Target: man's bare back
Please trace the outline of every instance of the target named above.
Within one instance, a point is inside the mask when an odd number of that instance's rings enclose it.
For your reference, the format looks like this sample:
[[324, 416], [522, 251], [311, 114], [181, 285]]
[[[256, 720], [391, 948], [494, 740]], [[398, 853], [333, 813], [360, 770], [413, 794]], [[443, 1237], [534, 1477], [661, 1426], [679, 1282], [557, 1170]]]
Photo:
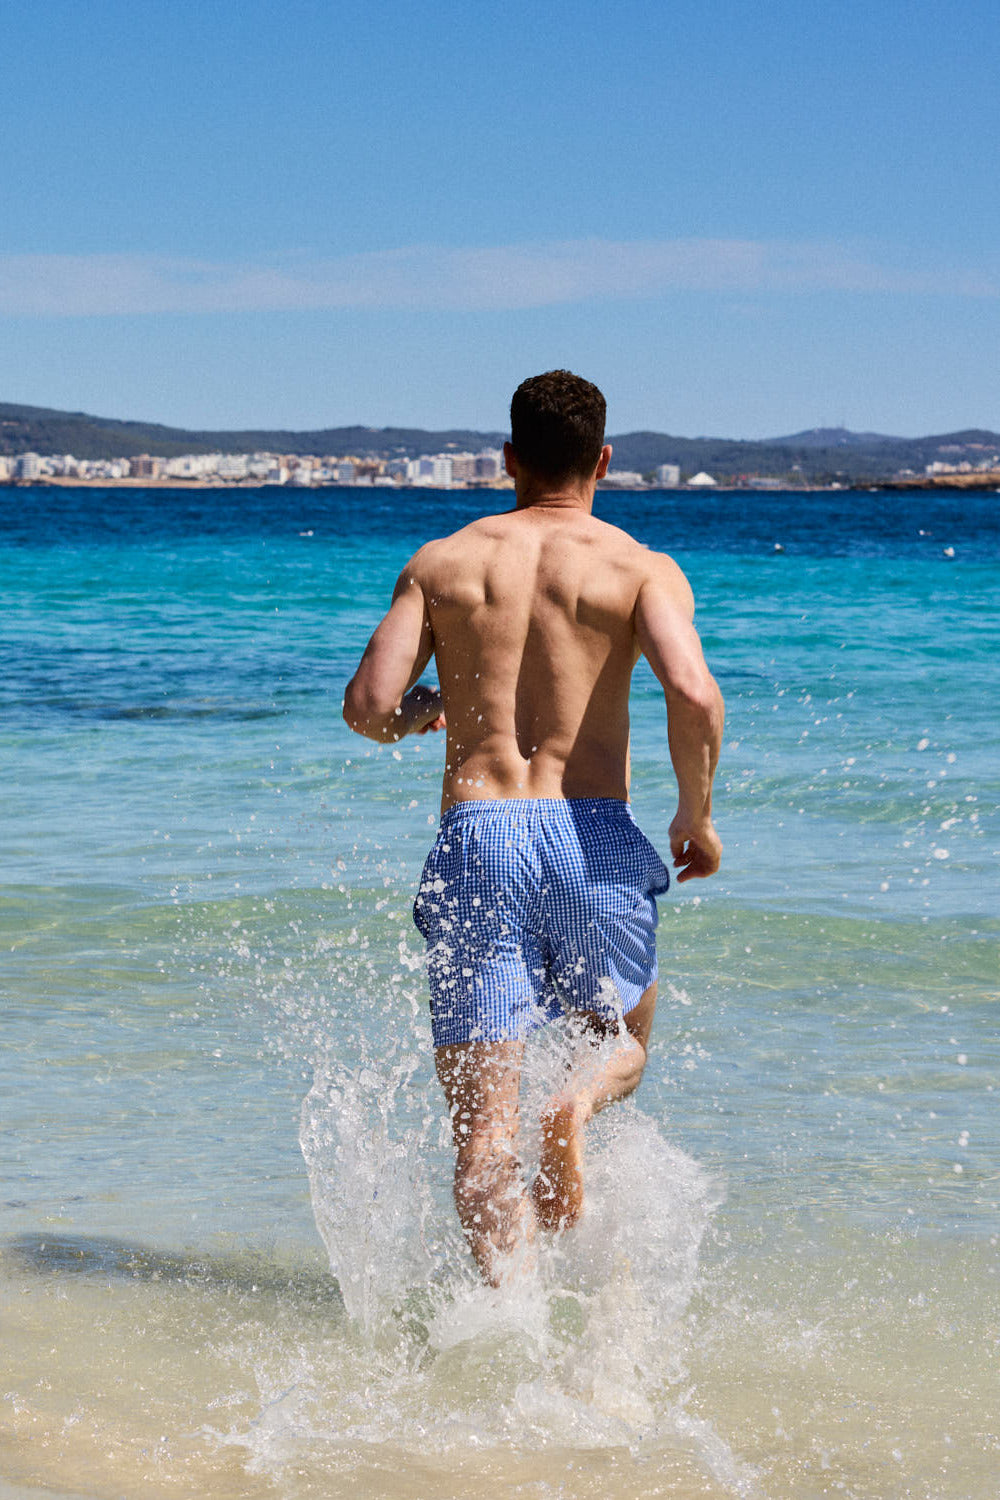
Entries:
[[677, 565], [644, 549], [623, 532], [572, 506], [540, 504], [478, 521], [450, 537], [422, 547], [406, 571], [407, 584], [420, 592], [433, 638], [448, 735], [442, 806], [476, 798], [607, 797], [628, 799], [629, 679], [639, 654], [636, 619], [644, 586], [651, 585], [684, 622], [691, 614], [691, 594]]
[[[722, 699], [705, 663], [693, 622], [693, 595], [678, 565], [591, 515], [596, 482], [606, 473], [611, 451], [603, 442], [604, 402], [596, 388], [562, 371], [524, 382], [512, 402], [512, 440], [504, 449], [515, 484], [517, 507], [425, 545], [408, 563], [345, 695], [344, 717], [355, 731], [380, 741], [447, 728], [441, 831], [425, 867], [415, 918], [428, 943], [437, 1070], [452, 1114], [456, 1151], [455, 1199], [464, 1230], [485, 1279], [499, 1283], [518, 1248], [530, 1247], [536, 1227], [559, 1230], [575, 1222], [583, 1206], [583, 1129], [591, 1114], [634, 1090], [642, 1074], [656, 997], [655, 898], [670, 879], [653, 847], [634, 827], [629, 809], [629, 688], [638, 655], [644, 654], [664, 688], [670, 754], [678, 785], [678, 805], [668, 835], [679, 882], [714, 873], [722, 850], [711, 819], [711, 791], [722, 733]], [[532, 1014], [551, 1015], [553, 1002], [577, 1009], [591, 1030], [595, 1050], [543, 1112], [541, 1170], [527, 1193], [515, 1152], [521, 1057]], [[427, 687], [418, 680], [434, 655], [440, 687]], [[606, 1003], [610, 974], [618, 1006]]]

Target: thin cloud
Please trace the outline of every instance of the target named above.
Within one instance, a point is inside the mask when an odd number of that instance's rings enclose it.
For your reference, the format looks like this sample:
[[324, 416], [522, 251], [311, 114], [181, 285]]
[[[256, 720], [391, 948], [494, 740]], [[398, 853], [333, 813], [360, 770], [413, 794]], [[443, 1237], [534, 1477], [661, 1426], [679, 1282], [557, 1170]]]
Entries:
[[619, 242], [589, 239], [546, 244], [454, 249], [420, 246], [322, 259], [286, 256], [256, 265], [150, 255], [25, 255], [0, 257], [0, 314], [41, 317], [211, 313], [365, 308], [447, 310], [514, 310], [600, 300], [647, 299], [674, 292], [798, 294], [816, 292], [997, 298], [1000, 280], [981, 271], [897, 268], [838, 245], [803, 242], [702, 239]]

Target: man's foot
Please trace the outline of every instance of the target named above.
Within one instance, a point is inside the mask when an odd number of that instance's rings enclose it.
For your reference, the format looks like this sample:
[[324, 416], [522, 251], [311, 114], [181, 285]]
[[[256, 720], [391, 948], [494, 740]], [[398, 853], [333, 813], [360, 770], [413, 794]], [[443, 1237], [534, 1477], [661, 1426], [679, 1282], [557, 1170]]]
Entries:
[[539, 1227], [553, 1232], [570, 1227], [579, 1220], [583, 1207], [583, 1131], [590, 1112], [578, 1101], [564, 1101], [556, 1100], [547, 1107], [541, 1116], [542, 1138], [539, 1172], [531, 1188], [531, 1199]]

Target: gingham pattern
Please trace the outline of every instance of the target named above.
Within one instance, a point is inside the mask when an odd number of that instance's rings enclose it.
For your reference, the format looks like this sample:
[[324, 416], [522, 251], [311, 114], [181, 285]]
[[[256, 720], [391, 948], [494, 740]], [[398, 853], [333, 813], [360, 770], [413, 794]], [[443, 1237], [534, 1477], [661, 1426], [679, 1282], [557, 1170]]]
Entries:
[[447, 810], [424, 868], [414, 907], [414, 921], [426, 940], [434, 1046], [517, 1039], [569, 1008], [612, 1015], [630, 1011], [657, 976], [655, 896], [668, 890], [670, 873], [636, 824], [629, 805], [617, 799], [511, 799], [461, 802]]

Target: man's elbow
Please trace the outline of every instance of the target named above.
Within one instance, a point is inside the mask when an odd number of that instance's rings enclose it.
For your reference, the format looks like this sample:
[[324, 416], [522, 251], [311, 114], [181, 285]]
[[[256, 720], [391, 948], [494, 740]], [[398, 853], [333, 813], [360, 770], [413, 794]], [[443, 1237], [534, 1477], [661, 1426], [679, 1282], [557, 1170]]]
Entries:
[[342, 717], [350, 729], [367, 738], [380, 741], [390, 738], [394, 718], [399, 715], [399, 706], [395, 704], [385, 704], [379, 701], [374, 694], [358, 684], [357, 679], [352, 679], [345, 692]]
[[364, 734], [365, 717], [361, 710], [356, 697], [352, 691], [352, 685], [349, 684], [345, 692], [342, 710], [342, 714], [344, 721], [351, 730], [360, 734]]

